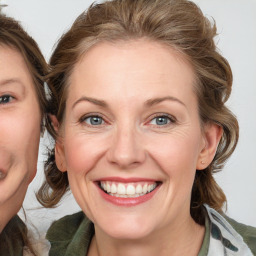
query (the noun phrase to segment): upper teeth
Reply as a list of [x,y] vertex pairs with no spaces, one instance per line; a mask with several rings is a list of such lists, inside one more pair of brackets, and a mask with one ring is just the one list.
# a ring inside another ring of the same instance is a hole
[[101,181],[100,184],[101,188],[106,192],[111,195],[118,197],[136,197],[144,195],[154,190],[156,186],[156,183],[149,182],[137,183],[121,183],[106,181]]

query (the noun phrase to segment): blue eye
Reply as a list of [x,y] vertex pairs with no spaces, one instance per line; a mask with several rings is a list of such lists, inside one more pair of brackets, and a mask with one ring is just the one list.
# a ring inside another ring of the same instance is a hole
[[103,118],[102,118],[98,116],[89,116],[91,117],[87,117],[84,119],[84,123],[85,122],[89,125],[95,126],[102,125],[104,123]]
[[151,124],[161,126],[169,124],[169,123],[173,121],[167,116],[158,116],[154,118],[153,118],[150,123]]
[[9,95],[2,95],[4,96],[0,96],[0,104],[6,104],[10,102],[11,100],[12,102],[13,97]]

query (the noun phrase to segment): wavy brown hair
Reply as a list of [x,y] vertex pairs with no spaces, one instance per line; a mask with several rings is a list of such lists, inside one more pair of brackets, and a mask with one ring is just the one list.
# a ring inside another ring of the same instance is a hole
[[[37,44],[32,37],[29,36],[18,22],[12,18],[8,17],[0,12],[0,46],[6,46],[16,50],[21,53],[21,54],[24,59],[34,83],[37,98],[39,103],[41,114],[41,130],[43,130],[43,122],[45,115],[47,106],[47,102],[44,89],[44,77],[47,71],[47,65],[43,56]],[[12,252],[13,248],[11,248],[12,244],[9,241],[13,241],[18,244],[17,237],[21,239],[20,243],[25,246],[26,250],[35,255],[36,255],[28,239],[27,234],[27,228],[24,226],[21,230],[20,226],[14,225],[16,223],[12,219],[6,227],[1,234],[1,244],[4,244],[6,249]]]
[[[185,0],[113,0],[91,5],[88,10],[80,15],[69,30],[61,37],[50,60],[50,72],[47,80],[49,85],[53,88],[50,106],[51,114],[56,116],[61,125],[65,111],[65,104],[67,96],[70,76],[75,65],[91,47],[102,42],[116,42],[134,40],[143,38],[166,45],[175,50],[189,61],[194,69],[196,80],[195,91],[197,95],[200,115],[202,124],[209,122],[222,126],[223,134],[214,159],[210,165],[202,171],[197,170],[191,196],[191,215],[199,224],[204,222],[203,206],[204,202],[220,212],[227,199],[213,177],[213,174],[222,169],[224,164],[235,149],[238,139],[238,124],[235,117],[225,105],[231,93],[232,81],[232,73],[228,62],[217,50],[214,40],[216,33],[215,21],[210,22],[202,13],[195,3]],[[55,162],[54,150],[51,150],[45,169],[46,180],[38,192],[38,200],[46,207],[54,207],[69,188],[67,173],[58,172]],[[55,140],[58,138],[51,126],[48,130]]]

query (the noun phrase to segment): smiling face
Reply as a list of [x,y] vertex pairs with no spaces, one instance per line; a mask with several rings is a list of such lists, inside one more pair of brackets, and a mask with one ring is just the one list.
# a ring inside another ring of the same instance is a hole
[[[70,78],[64,121],[60,129],[60,137],[56,145],[56,159],[59,170],[68,172],[69,183],[72,191],[78,203],[87,216],[94,222],[96,231],[114,238],[135,239],[146,237],[185,223],[194,222],[190,216],[190,200],[192,187],[196,170],[205,168],[201,162],[206,147],[206,136],[202,132],[198,110],[197,99],[193,89],[195,79],[193,69],[182,57],[171,49],[154,42],[141,40],[114,44],[102,43],[90,49],[82,59],[76,65]],[[209,159],[203,159],[205,163]]]
[[0,232],[11,218],[20,208],[24,198],[28,185],[33,178],[35,174],[37,166],[37,159],[40,134],[40,127],[41,115],[34,87],[33,80],[22,56],[18,51],[6,46],[0,46],[0,137],[0,226]]

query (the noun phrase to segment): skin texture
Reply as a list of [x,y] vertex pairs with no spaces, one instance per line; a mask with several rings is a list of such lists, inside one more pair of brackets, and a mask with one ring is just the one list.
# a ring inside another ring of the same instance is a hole
[[[154,42],[141,40],[118,44],[101,43],[90,49],[76,65],[71,75],[64,120],[60,127],[60,137],[56,144],[56,159],[59,170],[68,172],[70,187],[78,203],[87,216],[94,222],[96,234],[91,246],[89,255],[103,255],[107,252],[113,255],[197,255],[201,245],[204,233],[204,228],[196,224],[190,216],[190,197],[196,169],[203,169],[212,161],[222,130],[216,125],[201,127],[196,96],[193,89],[194,75],[192,67],[177,53],[171,49]],[[150,200],[131,207],[119,206],[105,200],[100,194],[100,190],[96,182],[104,179],[110,181],[114,178],[149,180],[160,182],[158,190]],[[92,122],[92,116],[99,116],[101,124],[95,126]],[[166,123],[160,126],[157,117],[163,117]],[[55,121],[56,130],[58,125]]]
[[0,181],[0,233],[10,219],[17,213],[21,206],[28,186],[35,175],[37,166],[37,160],[40,135],[40,129],[41,115],[32,78],[24,60],[22,56],[18,51],[6,46],[0,46],[0,136],[0,169],[3,175]]

